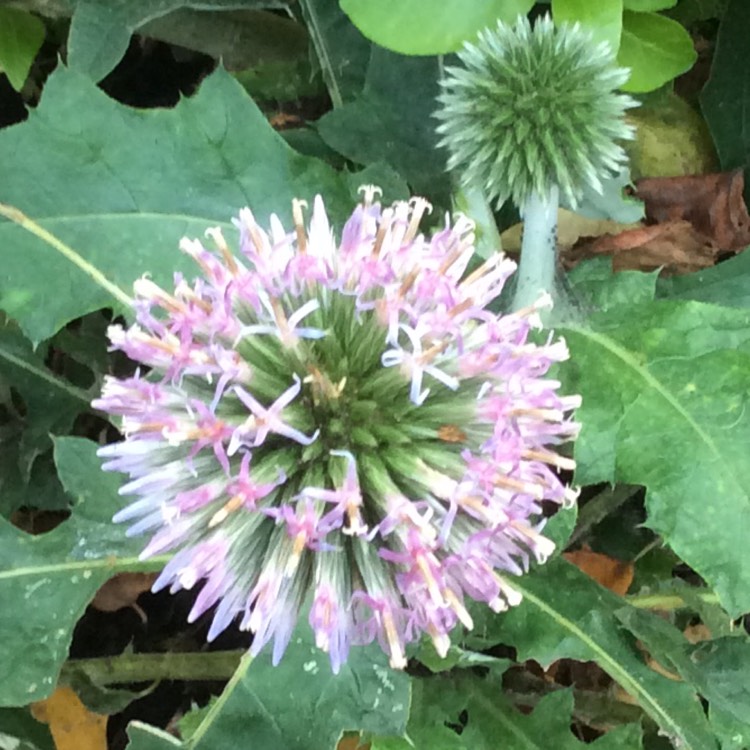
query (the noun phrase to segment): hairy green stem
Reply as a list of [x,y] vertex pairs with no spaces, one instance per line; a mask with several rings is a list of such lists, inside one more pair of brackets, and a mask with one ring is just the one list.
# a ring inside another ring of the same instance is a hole
[[520,262],[516,277],[517,284],[513,306],[514,311],[533,306],[544,292],[552,294],[552,290],[556,267],[557,218],[559,199],[559,189],[554,185],[545,196],[533,193],[526,202],[521,211],[524,223]]
[[117,656],[70,660],[63,665],[60,678],[63,683],[69,681],[79,674],[84,674],[96,685],[106,685],[165,680],[187,680],[192,681],[227,680],[231,678],[240,663],[244,650],[184,653],[125,653]]

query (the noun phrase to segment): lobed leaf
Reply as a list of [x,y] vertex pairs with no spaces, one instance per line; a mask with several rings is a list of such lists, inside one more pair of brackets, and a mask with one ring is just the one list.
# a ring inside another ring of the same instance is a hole
[[[205,80],[199,92],[170,110],[136,110],[112,101],[84,75],[62,68],[49,77],[41,103],[25,122],[0,132],[0,160],[16,177],[0,185],[0,202],[16,206],[80,254],[97,271],[127,291],[136,278],[147,272],[158,283],[171,284],[174,272],[183,270],[189,279],[196,275],[195,265],[177,249],[181,236],[202,236],[207,227],[220,225],[231,230],[230,218],[248,204],[263,223],[273,211],[288,221],[294,196],[311,201],[316,192],[324,194],[332,216],[340,219],[351,207],[351,193],[345,179],[319,160],[298,155],[276,134],[239,84],[221,69]],[[43,242],[14,224],[0,221],[0,244],[3,249],[3,273],[0,279],[0,307],[18,321],[23,331],[35,343],[46,339],[71,320],[114,303],[111,293]]]
[[71,517],[49,533],[38,536],[28,536],[0,517],[0,601],[13,604],[0,608],[0,661],[4,669],[4,678],[0,683],[0,706],[22,705],[45,698],[53,692],[59,671],[67,655],[74,627],[94,593],[112,575],[121,570],[152,569],[162,563],[161,559],[142,563],[136,559],[141,543],[126,538],[122,527],[113,525],[110,518],[121,505],[117,492],[119,477],[102,473],[93,442],[80,438],[67,437],[55,439],[55,461],[64,487],[75,500]]
[[557,558],[520,579],[513,579],[511,584],[525,596],[522,603],[499,618],[490,619],[485,625],[484,639],[488,642],[500,642],[517,648],[519,661],[533,659],[546,666],[561,658],[597,662],[624,690],[630,694],[672,740],[684,750],[707,750],[717,746],[693,689],[687,684],[673,681],[650,669],[630,638],[622,630],[617,614],[622,611],[624,600],[600,586],[563,559]]
[[[715,588],[724,607],[734,616],[750,610],[750,558],[743,552],[750,544],[750,470],[745,447],[750,440],[750,415],[746,407],[750,384],[750,312],[694,302],[644,301],[634,304],[613,307],[590,317],[587,326],[562,326],[572,357],[563,370],[567,389],[582,394],[583,405],[576,415],[584,426],[574,452],[578,463],[577,480],[585,485],[600,482],[646,485],[647,525],[659,534],[680,557]],[[654,284],[647,276],[643,283]]]

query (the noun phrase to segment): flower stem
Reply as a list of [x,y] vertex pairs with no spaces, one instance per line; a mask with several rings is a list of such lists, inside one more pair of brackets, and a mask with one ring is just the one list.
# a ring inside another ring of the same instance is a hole
[[163,680],[228,680],[235,672],[245,651],[241,650],[187,653],[124,653],[116,656],[69,660],[63,666],[61,673],[61,681],[65,682],[73,679],[76,674],[84,673],[96,685],[106,685]]
[[520,263],[516,277],[517,284],[513,306],[514,311],[535,305],[542,293],[546,292],[551,294],[556,267],[557,215],[559,199],[559,189],[554,185],[544,197],[532,192],[521,212],[524,224]]

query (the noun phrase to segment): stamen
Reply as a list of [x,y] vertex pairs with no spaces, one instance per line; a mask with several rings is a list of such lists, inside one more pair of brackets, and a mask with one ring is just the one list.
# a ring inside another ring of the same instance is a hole
[[383,192],[381,188],[374,185],[369,184],[359,186],[357,191],[359,194],[363,194],[363,204],[364,208],[369,208],[372,204],[375,196],[382,196]]
[[249,209],[245,209],[239,213],[259,256],[264,255],[264,245],[263,236],[256,222],[252,213]]
[[442,592],[444,597],[448,605],[456,614],[461,622],[468,630],[472,630],[474,626],[473,620],[469,613],[455,594],[449,588]]
[[220,228],[216,227],[207,229],[205,234],[211,238],[221,254],[223,260],[233,276],[237,276],[239,269],[233,254],[229,249]]
[[243,503],[242,497],[239,495],[235,495],[218,511],[213,515],[209,521],[208,526],[209,529],[213,528],[221,523],[230,515],[242,507]]
[[397,632],[393,618],[390,612],[386,610],[382,616],[384,629],[390,652],[390,666],[395,669],[404,669],[407,663],[401,642]]
[[417,233],[420,223],[425,211],[431,215],[433,207],[425,198],[415,196],[410,199],[409,204],[412,209],[412,213],[410,221],[401,244],[408,244],[413,240]]
[[307,247],[307,238],[304,226],[304,218],[302,210],[308,206],[307,201],[296,199],[292,199],[292,212],[297,240],[297,245],[299,253],[305,255]]
[[544,485],[540,483],[532,483],[526,482],[507,476],[496,474],[493,478],[493,483],[497,486],[531,495],[533,497],[538,500],[543,500],[545,495],[544,489]]
[[565,470],[573,471],[576,467],[576,462],[572,459],[567,458],[551,452],[529,449],[521,452],[521,458],[534,461],[540,461],[547,464]]
[[393,209],[389,208],[383,211],[379,224],[373,248],[371,254],[373,258],[378,258],[383,242],[387,233],[390,229],[393,216]]

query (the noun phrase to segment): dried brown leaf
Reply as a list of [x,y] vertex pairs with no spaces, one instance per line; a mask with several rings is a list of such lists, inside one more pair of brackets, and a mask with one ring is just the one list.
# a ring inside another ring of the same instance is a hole
[[644,178],[636,182],[636,195],[644,201],[647,221],[651,223],[660,223],[684,220],[690,223],[694,229],[723,251],[738,251],[750,245],[750,218],[743,198],[744,180],[742,169],[723,173],[660,178]]

